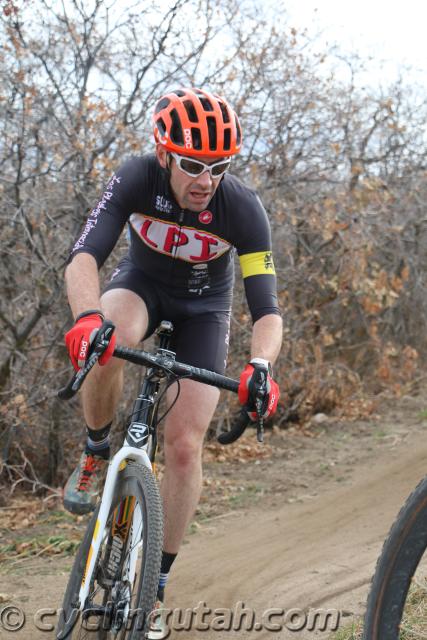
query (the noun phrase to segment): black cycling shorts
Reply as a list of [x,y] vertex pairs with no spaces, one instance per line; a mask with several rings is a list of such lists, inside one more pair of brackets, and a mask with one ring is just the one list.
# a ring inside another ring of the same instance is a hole
[[231,292],[219,295],[205,295],[195,298],[184,298],[176,297],[149,278],[126,257],[119,264],[112,274],[111,278],[104,289],[104,292],[117,288],[123,288],[134,292],[143,299],[147,307],[149,319],[149,325],[144,339],[149,337],[163,320],[172,321],[174,328],[170,347],[176,354],[177,360],[193,366],[210,370],[223,374],[225,370],[228,351],[231,309]]

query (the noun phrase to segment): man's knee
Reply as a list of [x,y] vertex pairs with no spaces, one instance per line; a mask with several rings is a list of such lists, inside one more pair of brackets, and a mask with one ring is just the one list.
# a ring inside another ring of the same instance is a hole
[[117,344],[132,347],[136,347],[143,338],[147,330],[148,324],[148,313],[147,308],[143,300],[138,296],[134,292],[122,289],[114,289],[106,292],[101,298],[101,304],[105,316],[113,322],[115,326],[115,332]]
[[183,436],[171,439],[165,439],[164,443],[165,463],[166,467],[173,468],[176,473],[185,473],[201,465],[203,438],[185,435],[181,435]]
[[137,347],[141,340],[142,340],[141,329],[139,324],[136,325],[131,321],[127,323],[122,320],[119,324],[114,323],[116,328],[115,329],[115,333],[117,345],[131,347]]

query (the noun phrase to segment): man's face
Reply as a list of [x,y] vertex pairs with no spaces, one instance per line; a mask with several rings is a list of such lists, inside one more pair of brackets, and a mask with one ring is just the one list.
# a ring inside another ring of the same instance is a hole
[[[201,212],[207,207],[215,192],[220,182],[221,177],[213,178],[207,170],[198,176],[192,177],[187,174],[178,167],[174,158],[161,145],[157,145],[156,150],[159,162],[163,168],[170,167],[170,185],[177,202],[181,208],[185,208],[195,212]],[[212,164],[219,161],[222,158],[217,158],[213,159],[208,156],[201,156],[196,158],[207,164]]]

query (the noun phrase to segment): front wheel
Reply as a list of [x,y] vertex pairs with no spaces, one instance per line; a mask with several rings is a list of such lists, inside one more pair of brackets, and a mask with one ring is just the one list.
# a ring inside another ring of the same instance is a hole
[[418,640],[427,637],[427,556],[426,552],[427,544],[427,478],[424,478],[407,499],[390,531],[378,560],[367,604],[363,640]]
[[77,553],[70,576],[57,629],[57,640],[83,640],[87,638],[94,640],[142,640],[148,627],[148,617],[154,606],[158,585],[163,539],[163,518],[161,501],[156,481],[151,471],[142,465],[130,463],[119,473],[115,495],[102,537],[102,541],[92,576],[88,597],[81,611],[78,600],[79,593],[91,549],[91,543],[97,522],[98,509],[94,512]]

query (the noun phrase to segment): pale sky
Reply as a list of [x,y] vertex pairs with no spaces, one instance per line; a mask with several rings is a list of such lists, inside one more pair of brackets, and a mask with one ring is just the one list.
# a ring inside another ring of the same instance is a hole
[[395,75],[397,68],[408,64],[418,70],[417,81],[425,83],[427,79],[427,2],[423,0],[354,0],[350,2],[343,0],[284,0],[283,4],[295,27],[306,27],[310,33],[323,31],[322,38],[330,43],[335,42],[344,50],[348,52],[358,51],[364,59],[373,55],[372,72],[376,66],[379,78],[381,75],[381,59],[390,61],[383,69],[387,76]]

